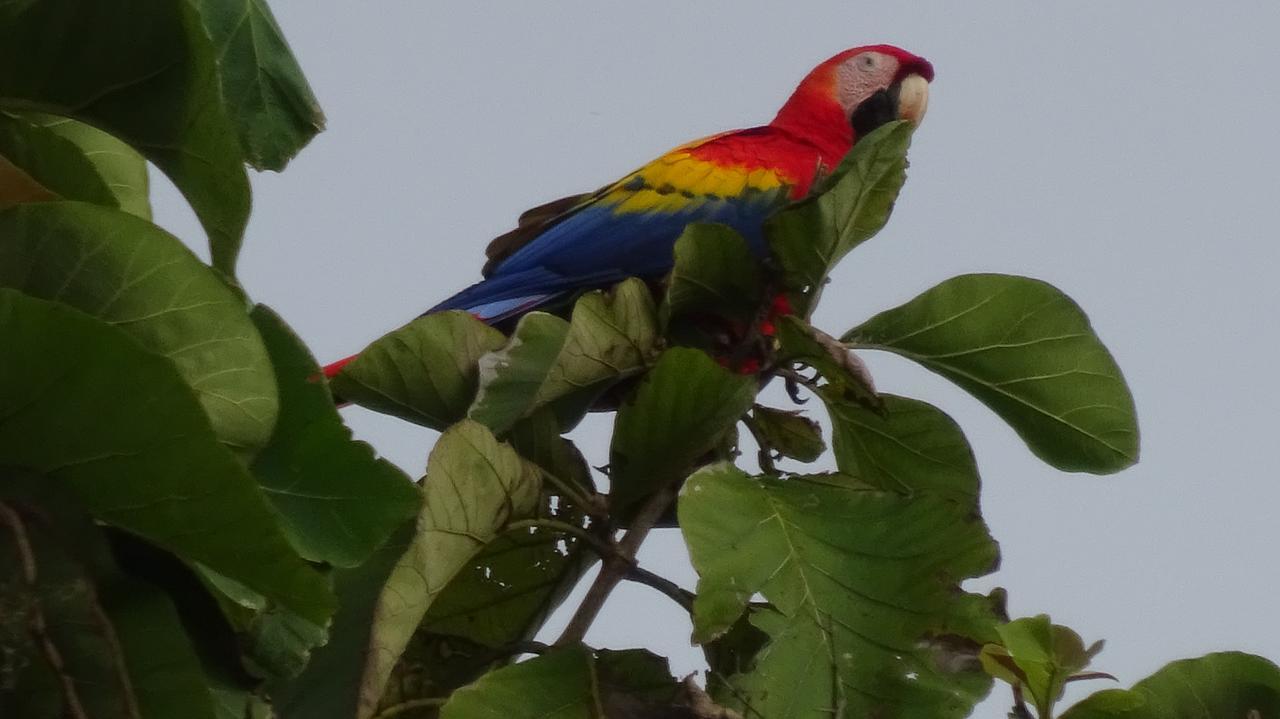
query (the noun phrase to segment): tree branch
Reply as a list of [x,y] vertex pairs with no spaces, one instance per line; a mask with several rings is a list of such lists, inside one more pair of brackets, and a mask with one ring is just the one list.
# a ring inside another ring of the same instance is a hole
[[614,554],[604,558],[600,572],[562,634],[555,644],[559,646],[580,643],[610,594],[616,586],[634,567],[637,550],[657,521],[675,498],[679,482],[674,482],[656,491],[646,502],[631,522],[631,527],[620,541]]

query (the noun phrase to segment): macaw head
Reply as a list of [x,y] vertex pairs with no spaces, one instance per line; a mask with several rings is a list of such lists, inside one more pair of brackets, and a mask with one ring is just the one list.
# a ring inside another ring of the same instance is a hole
[[859,139],[879,126],[896,119],[920,123],[927,109],[928,87],[934,76],[933,66],[923,58],[891,45],[872,45],[845,50],[819,65],[807,75],[771,124],[786,129],[841,155]]

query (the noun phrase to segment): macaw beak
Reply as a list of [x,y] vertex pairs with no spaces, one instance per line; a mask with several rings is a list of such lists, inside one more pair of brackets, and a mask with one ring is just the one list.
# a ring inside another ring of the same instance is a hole
[[921,123],[927,111],[929,81],[919,74],[912,73],[906,76],[898,83],[897,104],[898,118],[909,121],[917,125]]
[[851,115],[850,120],[856,138],[864,137],[875,129],[893,120],[905,120],[917,125],[923,120],[927,107],[929,82],[926,75],[916,72],[909,72],[888,86],[876,92],[858,106]]

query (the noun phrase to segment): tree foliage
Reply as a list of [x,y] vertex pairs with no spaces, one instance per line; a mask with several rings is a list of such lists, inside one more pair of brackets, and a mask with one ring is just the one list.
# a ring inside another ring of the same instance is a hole
[[[7,717],[294,718],[467,717],[965,717],[999,679],[1014,687],[1013,717],[1049,719],[1068,682],[1103,676],[1086,670],[1099,649],[1043,616],[1009,621],[1001,592],[974,595],[962,583],[995,570],[1000,553],[981,516],[979,469],[962,429],[941,410],[921,400],[878,392],[858,353],[885,350],[915,361],[966,389],[1011,425],[1034,454],[1058,469],[1108,475],[1137,461],[1136,409],[1119,368],[1079,307],[1057,288],[1030,278],[988,274],[958,276],[835,337],[807,322],[835,265],[885,225],[905,180],[912,125],[894,122],[866,136],[811,196],[777,213],[765,227],[772,258],[762,265],[729,227],[693,224],[676,243],[672,273],[587,292],[562,314],[528,313],[506,334],[458,311],[423,316],[373,342],[329,384],[288,324],[234,279],[250,203],[246,167],[281,170],[324,124],[321,110],[265,1],[46,2],[0,4],[0,715]],[[1176,662],[1128,690],[1103,690],[1060,714],[1064,717],[1278,716],[1280,671],[1263,658],[1227,653]],[[643,650],[602,651],[581,640],[618,581],[647,582],[687,609],[710,668],[702,682],[673,678],[664,660]],[[442,431],[425,468],[402,471],[350,436],[333,397]],[[184,194],[207,232],[211,266],[150,220],[146,162],[166,173]],[[678,526],[700,578],[691,592],[635,563],[646,535]],[[565,435],[590,411],[615,413],[608,465],[593,471]],[[554,645],[534,641],[548,616],[594,564],[601,569]],[[821,414],[759,404],[760,390],[772,380],[817,401]]]

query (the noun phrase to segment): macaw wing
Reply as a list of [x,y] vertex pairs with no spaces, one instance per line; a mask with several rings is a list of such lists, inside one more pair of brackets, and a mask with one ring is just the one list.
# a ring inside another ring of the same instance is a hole
[[673,243],[687,225],[694,222],[721,222],[741,231],[760,254],[764,253],[761,231],[765,217],[789,200],[792,184],[773,169],[746,160],[735,163],[707,158],[706,149],[723,140],[751,130],[717,136],[676,149],[597,192],[547,203],[523,214],[516,228],[489,245],[485,279],[432,309],[466,309],[491,322],[520,313],[572,292],[608,285],[630,276],[655,277],[671,269]]
[[551,201],[527,210],[519,216],[516,228],[493,239],[486,248],[485,252],[487,260],[482,270],[482,276],[487,278],[491,275],[495,267],[512,254],[537,237],[551,221],[558,219],[568,211],[581,205],[601,193],[599,192],[578,194]]

